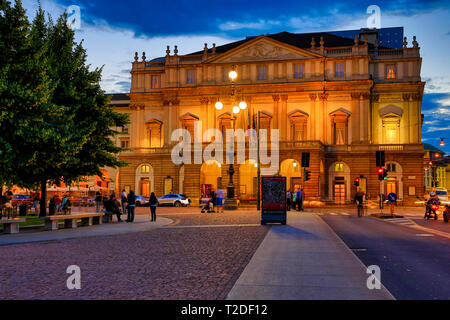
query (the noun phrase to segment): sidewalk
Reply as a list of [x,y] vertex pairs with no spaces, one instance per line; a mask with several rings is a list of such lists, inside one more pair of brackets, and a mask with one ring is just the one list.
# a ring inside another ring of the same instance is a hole
[[366,272],[366,268],[362,263],[322,219],[313,213],[302,213],[301,215],[289,213],[287,226],[273,225],[258,249],[228,295],[227,299],[236,300],[350,300],[395,299],[382,285],[382,290],[369,290],[366,285],[369,276]]
[[61,229],[54,231],[46,231],[24,232],[16,234],[6,235],[0,235],[0,245],[4,245],[24,243],[44,241],[50,241],[74,238],[97,236],[113,235],[137,232],[146,231],[169,225],[173,222],[170,218],[158,217],[156,222],[149,222],[150,216],[148,215],[135,215],[135,223],[119,223],[115,222],[106,224],[90,226],[91,227],[81,227],[73,229]]

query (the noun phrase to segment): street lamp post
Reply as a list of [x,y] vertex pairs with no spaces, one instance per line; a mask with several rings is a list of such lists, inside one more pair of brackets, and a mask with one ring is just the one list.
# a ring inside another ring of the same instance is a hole
[[[234,153],[229,155],[231,161],[228,169],[229,181],[227,188],[227,197],[225,200],[224,206],[226,210],[236,210],[238,207],[237,202],[235,198],[235,188],[233,180],[233,177],[235,173],[234,166],[234,158],[235,154]],[[239,114],[240,110],[244,110],[247,108],[247,104],[243,101],[238,104],[236,102],[235,91],[235,82],[238,77],[238,74],[235,69],[234,65],[228,75],[231,82],[231,89],[232,111],[232,115],[231,119],[232,125],[232,129],[235,130],[235,122],[236,118],[235,115]],[[222,102],[218,101],[215,105],[217,110],[222,110],[224,106]],[[233,140],[228,143],[234,143],[234,134],[233,136]]]

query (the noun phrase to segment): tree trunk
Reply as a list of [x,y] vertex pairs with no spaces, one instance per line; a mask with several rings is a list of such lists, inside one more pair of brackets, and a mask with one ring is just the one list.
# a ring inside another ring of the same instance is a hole
[[46,203],[47,193],[46,195],[47,189],[47,182],[46,180],[42,180],[41,183],[41,190],[40,209],[40,217],[42,217],[47,216]]

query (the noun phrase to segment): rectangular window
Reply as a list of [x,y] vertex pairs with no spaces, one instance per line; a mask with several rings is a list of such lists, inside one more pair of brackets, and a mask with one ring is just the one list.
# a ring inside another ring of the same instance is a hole
[[153,89],[157,89],[161,88],[161,77],[159,76],[151,76],[151,88]]
[[267,78],[266,70],[266,66],[258,66],[258,80],[266,80]]
[[127,149],[128,147],[129,149],[129,140],[121,140],[121,148]]
[[396,69],[395,65],[387,65],[386,68],[386,78],[389,79],[396,79]]
[[344,145],[346,140],[346,136],[345,132],[346,128],[346,124],[343,122],[338,122],[336,123],[335,124],[335,144],[338,145]]
[[295,64],[294,67],[294,77],[295,79],[299,79],[303,78],[303,64]]
[[335,77],[343,77],[344,75],[344,64],[342,63],[335,63]]
[[194,84],[195,82],[195,70],[187,70],[187,76],[186,83],[189,84]]

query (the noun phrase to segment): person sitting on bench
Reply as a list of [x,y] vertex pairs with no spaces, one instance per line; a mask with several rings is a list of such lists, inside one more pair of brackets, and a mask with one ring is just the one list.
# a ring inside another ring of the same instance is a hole
[[61,210],[65,215],[69,213],[68,212],[70,213],[71,207],[71,203],[69,197],[66,195],[65,195],[62,201],[61,208]]
[[121,212],[119,207],[115,200],[113,195],[111,195],[109,199],[103,202],[105,211],[105,213],[108,213],[115,214],[117,217],[118,222],[122,222],[121,217]]

